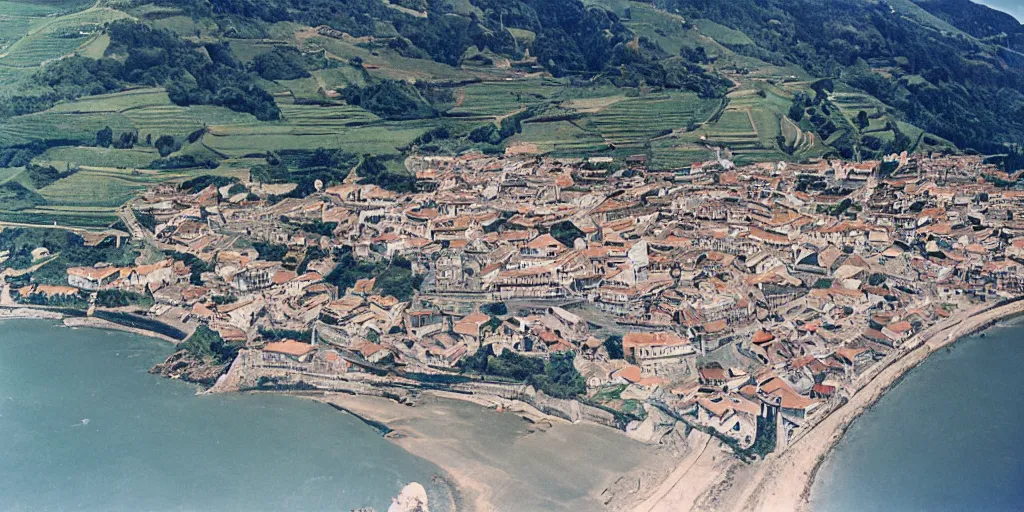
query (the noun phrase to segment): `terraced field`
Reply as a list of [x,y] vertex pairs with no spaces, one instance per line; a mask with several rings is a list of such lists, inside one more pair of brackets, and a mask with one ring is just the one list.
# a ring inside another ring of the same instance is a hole
[[152,184],[179,176],[173,173],[162,173],[150,175],[142,174],[134,174],[130,171],[110,168],[96,168],[89,167],[37,191],[53,205],[76,208],[85,207],[93,207],[93,213],[100,211],[96,207],[116,209],[130,199],[138,192]]
[[556,121],[554,122],[529,122],[523,124],[523,131],[512,139],[509,145],[524,144],[533,144],[539,153],[550,153],[556,156],[573,157],[601,151],[607,148],[607,145],[599,134],[583,130],[578,126],[568,121]]
[[585,127],[599,133],[608,142],[618,147],[641,147],[646,140],[677,130],[684,130],[690,125],[704,122],[721,104],[716,100],[705,100],[692,93],[674,93],[654,95],[620,101],[596,113],[588,119]]
[[419,124],[392,123],[341,129],[329,126],[281,124],[265,124],[213,126],[202,140],[211,149],[230,156],[237,157],[269,151],[291,150],[313,150],[321,147],[342,149],[355,153],[398,154],[398,148],[408,144],[430,128]]
[[[17,222],[36,224],[55,224],[79,227],[105,227],[117,222],[117,209],[140,191],[156,183],[191,176],[190,172],[168,172],[136,171],[106,167],[83,167],[78,172],[36,191],[48,203],[21,210],[6,210],[0,204],[0,221]],[[0,169],[0,182],[15,180],[31,190],[35,190],[22,169]]]
[[[362,59],[364,66],[371,75],[378,77],[402,80],[463,80],[477,78],[478,74],[429,60],[404,57],[390,50],[371,51],[345,41],[317,35],[310,29],[284,24],[280,24],[283,31],[292,32],[287,34],[288,38],[297,37],[301,40],[304,49],[313,51],[324,49],[330,56],[346,61],[354,57]],[[495,76],[510,76],[509,72],[501,72],[494,70]],[[300,33],[296,34],[297,29]]]
[[[185,107],[174,105],[170,100],[165,90],[161,88],[144,88],[109,94],[88,97],[71,102],[62,103],[43,113],[49,115],[81,115],[99,117],[119,118],[127,120],[127,124],[122,122],[118,126],[110,125],[116,132],[134,128],[139,130],[141,139],[150,134],[154,139],[162,135],[184,136],[206,125],[258,123],[252,115],[232,111],[227,108],[207,105],[196,105]],[[100,125],[97,130],[104,126]]]
[[96,132],[107,126],[111,127],[115,133],[132,130],[135,126],[130,119],[119,113],[76,113],[44,112],[7,119],[0,123],[0,146],[9,146],[27,144],[35,140],[67,141],[72,144],[90,144],[96,141]]
[[154,139],[161,135],[184,136],[207,125],[234,124],[257,123],[256,119],[249,114],[235,112],[223,107],[204,105],[196,105],[185,107],[173,105],[147,107],[125,111],[123,115],[130,119],[139,131],[142,137],[148,134],[152,134]]
[[689,167],[692,163],[710,160],[715,157],[715,153],[703,145],[681,141],[675,138],[669,138],[653,142],[651,150],[652,156],[650,165],[653,169],[671,170]]
[[377,116],[361,108],[345,105],[322,106],[316,105],[280,104],[282,119],[289,125],[309,127],[346,127],[363,125],[381,120]]
[[152,147],[138,146],[132,149],[122,149],[87,147],[53,147],[33,161],[40,165],[50,165],[58,169],[63,169],[67,166],[113,167],[130,169],[135,168],[144,168],[151,162],[160,158],[158,152]]
[[32,30],[6,49],[0,57],[0,64],[15,67],[37,67],[44,63],[72,53],[98,36],[100,28],[106,23],[129,16],[121,11],[104,8],[92,8],[80,12],[58,17],[43,24],[34,26]]
[[119,113],[134,109],[171,105],[170,100],[164,88],[139,88],[116,93],[84,97],[75,101],[58,104],[48,111],[53,112],[82,113],[91,113],[102,112],[106,113],[115,112]]
[[874,116],[879,109],[883,109],[883,105],[875,99],[865,94],[861,93],[838,92],[830,95],[830,99],[840,110],[845,117],[855,126],[854,121],[857,117],[860,111],[865,111],[869,116],[869,126],[862,130],[863,133],[886,131],[886,124],[889,117],[884,115],[873,119],[870,116]]
[[522,80],[518,81],[473,84],[456,90],[457,104],[449,113],[462,116],[491,117],[509,114],[525,107],[545,102],[560,91],[565,86],[559,82],[536,80]]

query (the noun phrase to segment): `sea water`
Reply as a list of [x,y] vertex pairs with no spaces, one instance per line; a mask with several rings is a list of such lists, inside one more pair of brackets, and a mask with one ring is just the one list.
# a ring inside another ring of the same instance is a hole
[[1024,323],[1017,321],[988,330],[984,336],[974,335],[935,353],[910,372],[871,409],[856,420],[821,468],[812,490],[811,509],[819,512],[871,511],[1024,511],[1024,388],[1021,377],[1024,366]]
[[247,510],[349,511],[359,507],[373,507],[383,512],[405,484],[416,480],[428,489],[431,510],[448,510],[449,492],[443,484],[433,482],[440,469],[426,461],[410,455],[355,418],[318,403],[293,397],[265,395],[196,395],[196,386],[147,374],[147,370],[174,350],[168,343],[136,335],[93,329],[68,329],[52,321],[12,320],[0,322],[0,510],[159,511]]

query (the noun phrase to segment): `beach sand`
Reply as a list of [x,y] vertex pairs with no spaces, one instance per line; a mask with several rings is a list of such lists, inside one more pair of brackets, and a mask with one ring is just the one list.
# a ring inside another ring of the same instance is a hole
[[39,308],[0,306],[0,319],[45,319],[58,320],[64,318],[64,315],[58,312]]
[[[565,422],[544,422],[533,424],[512,413],[500,413],[474,404],[425,395],[414,408],[380,398],[328,393],[314,398],[336,405],[361,416],[385,424],[395,431],[387,437],[408,451],[437,465],[446,471],[462,496],[461,510],[515,512],[597,510],[622,508],[617,503],[633,499],[631,492],[642,492],[660,483],[680,458],[670,448],[639,443],[610,428],[587,424],[572,425]],[[612,498],[609,487],[617,492],[611,505],[604,504]]]

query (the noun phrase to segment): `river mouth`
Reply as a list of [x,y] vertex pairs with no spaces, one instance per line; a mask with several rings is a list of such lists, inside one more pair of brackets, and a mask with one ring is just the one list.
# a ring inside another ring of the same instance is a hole
[[1024,506],[1024,429],[1019,427],[1024,417],[1024,393],[1019,390],[1017,377],[1024,362],[1024,320],[1019,318],[987,330],[984,337],[976,334],[932,354],[853,423],[819,470],[811,492],[810,510],[829,512],[911,510],[1021,510]]
[[170,511],[175,510],[316,510],[346,511],[368,506],[382,511],[408,482],[417,481],[427,489],[431,510],[447,510],[452,491],[435,475],[444,474],[439,467],[406,452],[357,419],[320,403],[277,395],[195,395],[195,385],[150,375],[147,370],[174,350],[166,342],[127,333],[88,329],[68,329],[45,320],[7,320],[0,322],[0,498],[2,510]]

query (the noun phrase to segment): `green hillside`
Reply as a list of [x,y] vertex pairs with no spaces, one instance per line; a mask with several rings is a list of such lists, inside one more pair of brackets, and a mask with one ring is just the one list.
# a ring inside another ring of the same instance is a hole
[[[986,24],[984,10],[960,18],[950,2],[847,0],[628,1],[624,0],[236,0],[48,0],[44,2],[0,2],[0,176],[15,176],[30,165],[104,170],[73,174],[43,189],[26,188],[23,201],[0,206],[0,219],[59,211],[64,221],[78,212],[91,225],[113,218],[115,207],[147,183],[203,173],[238,173],[254,167],[274,181],[341,180],[356,161],[367,179],[379,179],[375,165],[398,177],[402,158],[409,153],[454,154],[470,149],[572,157],[646,154],[652,167],[669,170],[711,158],[719,148],[738,163],[835,157],[870,160],[893,152],[973,149],[991,154],[1024,137],[1024,53],[1017,53],[1015,34],[993,36],[994,27],[1007,31],[1005,17]],[[321,147],[334,156],[323,166],[303,167]],[[111,185],[79,186],[87,178]],[[380,181],[406,187],[406,178]],[[83,197],[102,192],[102,201]]]

